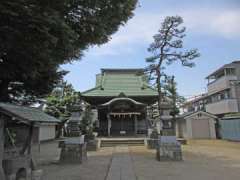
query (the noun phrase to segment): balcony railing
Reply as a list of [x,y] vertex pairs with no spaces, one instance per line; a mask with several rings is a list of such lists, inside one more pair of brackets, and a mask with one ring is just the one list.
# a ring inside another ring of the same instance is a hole
[[229,113],[238,112],[238,103],[236,99],[225,99],[223,100],[209,104],[206,105],[206,111],[213,114],[220,114]]

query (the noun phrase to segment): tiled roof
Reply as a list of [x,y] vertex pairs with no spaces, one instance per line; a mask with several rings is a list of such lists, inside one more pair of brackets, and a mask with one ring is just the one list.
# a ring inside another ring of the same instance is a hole
[[58,123],[61,121],[57,119],[56,118],[49,115],[38,109],[29,107],[21,106],[10,104],[4,103],[0,103],[0,112],[4,113],[5,114],[10,115],[16,118],[17,119],[33,122],[37,122],[54,123]]
[[111,69],[102,69],[102,74],[97,76],[97,80],[96,87],[82,93],[83,96],[108,96],[115,97],[122,93],[128,97],[131,96],[157,96],[157,91],[149,86],[146,80],[146,76],[143,73],[139,75],[140,69],[115,69],[117,70]]

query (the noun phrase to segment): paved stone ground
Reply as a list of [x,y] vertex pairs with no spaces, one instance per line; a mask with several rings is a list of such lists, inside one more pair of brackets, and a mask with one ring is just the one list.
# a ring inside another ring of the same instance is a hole
[[106,173],[108,172],[110,164],[112,158],[113,148],[106,148],[102,149],[97,152],[89,152],[88,155],[88,160],[83,164],[67,164],[69,165],[57,163],[60,155],[60,149],[57,148],[57,143],[55,142],[51,142],[53,143],[46,143],[42,145],[40,155],[37,151],[37,147],[35,147],[35,157],[36,161],[40,164],[39,168],[43,170],[44,173],[43,180],[105,180],[107,175]]
[[114,151],[112,157],[112,161],[111,161],[109,170],[107,174],[107,180],[137,180],[137,178],[134,169],[132,159],[130,155],[129,148],[128,146],[116,146],[114,149]]
[[49,143],[42,145],[41,154],[36,154],[37,162],[41,164],[41,167],[44,171],[44,175],[43,180],[109,180],[111,172],[118,172],[115,179],[119,180],[120,174],[117,169],[122,169],[119,171],[139,180],[158,180],[162,179],[167,180],[201,180],[240,180],[240,143],[215,140],[205,141],[191,141],[190,144],[183,147],[183,151],[184,161],[180,162],[159,162],[155,160],[155,150],[148,150],[144,147],[137,147],[103,148],[97,152],[90,152],[88,155],[88,161],[81,165],[62,165],[58,164],[59,151],[57,148],[56,143]]

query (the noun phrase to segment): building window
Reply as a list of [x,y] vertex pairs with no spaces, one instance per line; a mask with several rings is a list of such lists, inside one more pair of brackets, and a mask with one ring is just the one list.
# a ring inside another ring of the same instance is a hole
[[220,101],[221,100],[225,99],[225,94],[223,93],[221,93],[219,97],[220,97]]
[[235,69],[233,68],[227,68],[226,70],[225,68],[226,75],[235,75]]

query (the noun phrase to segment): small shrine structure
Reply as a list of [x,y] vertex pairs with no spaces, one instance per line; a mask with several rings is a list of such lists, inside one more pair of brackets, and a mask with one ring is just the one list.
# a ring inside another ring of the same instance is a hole
[[32,180],[36,179],[36,176],[40,176],[42,174],[37,169],[35,162],[33,158],[32,145],[33,143],[38,141],[38,129],[41,123],[57,123],[61,122],[57,119],[44,113],[43,111],[33,108],[15,105],[3,103],[0,103],[0,180],[17,180],[21,179],[28,180]]

